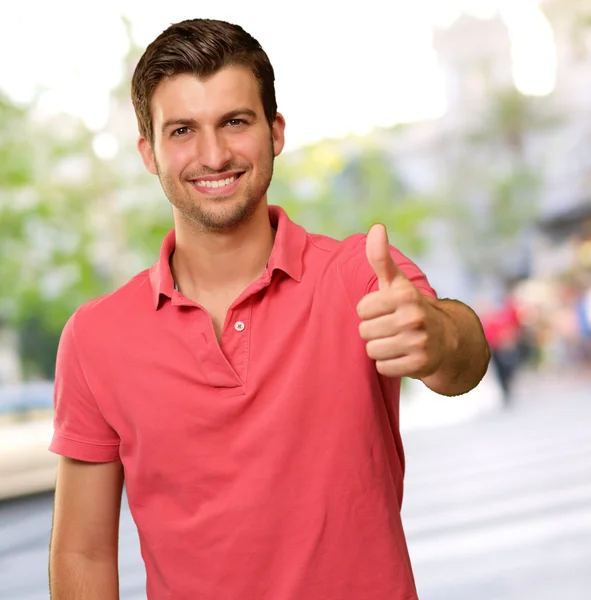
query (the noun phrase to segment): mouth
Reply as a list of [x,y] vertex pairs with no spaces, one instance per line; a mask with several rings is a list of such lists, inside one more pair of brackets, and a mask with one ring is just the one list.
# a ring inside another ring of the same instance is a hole
[[211,176],[190,180],[191,185],[202,194],[210,196],[225,196],[233,192],[237,187],[243,172],[233,172],[235,173],[224,174],[217,176]]

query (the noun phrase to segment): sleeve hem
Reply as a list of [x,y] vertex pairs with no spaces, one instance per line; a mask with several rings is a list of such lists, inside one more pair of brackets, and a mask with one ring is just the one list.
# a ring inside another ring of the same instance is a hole
[[426,296],[432,297],[434,299],[438,299],[438,296],[434,289],[421,286],[414,286]]
[[74,440],[55,434],[50,444],[49,449],[53,453],[77,460],[89,462],[112,462],[119,459],[119,443],[99,444]]
[[[426,286],[418,285],[410,281],[423,295],[431,297],[434,299],[438,299],[438,296],[436,292],[433,288]],[[373,275],[366,289],[365,293],[367,294],[378,289],[377,286],[377,276]]]

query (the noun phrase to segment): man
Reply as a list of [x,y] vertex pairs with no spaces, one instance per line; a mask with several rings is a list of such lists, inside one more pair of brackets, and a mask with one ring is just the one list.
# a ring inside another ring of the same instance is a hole
[[140,130],[138,148],[148,170],[157,175],[173,209],[175,229],[165,238],[158,262],[112,294],[83,305],[67,323],[60,342],[55,387],[55,433],[50,449],[60,455],[50,556],[50,580],[53,600],[118,599],[118,523],[123,480],[140,538],[149,599],[232,600],[411,600],[416,593],[400,517],[404,463],[398,420],[400,376],[416,377],[442,395],[460,394],[476,386],[487,369],[489,354],[480,323],[470,308],[456,301],[439,300],[418,268],[388,244],[383,225],[340,242],[306,232],[277,207],[268,207],[266,197],[275,158],[283,149],[285,120],[276,109],[273,68],[257,41],[239,27],[218,21],[194,20],[172,25],[147,48],[133,75],[132,95]]

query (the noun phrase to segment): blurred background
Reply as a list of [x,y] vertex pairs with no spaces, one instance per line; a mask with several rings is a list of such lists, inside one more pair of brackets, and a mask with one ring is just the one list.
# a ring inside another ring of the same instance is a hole
[[[412,380],[405,382],[400,415],[407,455],[406,495],[403,515],[421,600],[582,600],[591,598],[591,211],[591,0],[417,0],[410,2],[371,0],[349,6],[307,1],[288,3],[227,1],[214,10],[208,2],[173,1],[151,5],[137,0],[104,1],[96,6],[64,0],[23,0],[0,11],[0,499],[0,597],[17,600],[48,598],[46,568],[56,458],[46,450],[52,433],[52,383],[58,339],[68,317],[85,301],[113,290],[156,260],[163,236],[172,226],[171,211],[157,180],[145,171],[135,147],[137,127],[130,99],[130,76],[145,46],[172,22],[198,16],[238,22],[261,42],[275,67],[279,109],[287,119],[287,149],[277,160],[269,198],[310,231],[340,237],[366,230],[377,220],[387,225],[391,242],[420,265],[441,297],[458,297],[476,308],[494,354],[489,372],[478,388],[460,398],[440,398]],[[125,505],[121,533],[121,599],[144,600],[145,577],[133,522]]]

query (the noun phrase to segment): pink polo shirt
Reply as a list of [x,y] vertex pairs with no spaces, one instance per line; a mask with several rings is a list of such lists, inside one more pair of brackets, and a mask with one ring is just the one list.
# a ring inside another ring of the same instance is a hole
[[[55,391],[55,432],[50,449],[58,454],[91,462],[122,460],[130,509],[138,528],[150,600],[408,600],[417,598],[400,515],[403,487],[404,458],[398,423],[400,381],[379,376],[358,333],[357,301],[378,285],[365,256],[365,235],[353,235],[342,242],[309,233],[289,220],[282,208],[270,206],[270,215],[277,234],[267,270],[232,304],[218,345],[210,318],[202,308],[175,291],[168,262],[175,243],[174,231],[165,238],[158,262],[113,293],[81,306],[67,323],[59,345]],[[412,282],[426,294],[436,295],[419,269],[394,248],[393,257]]]

